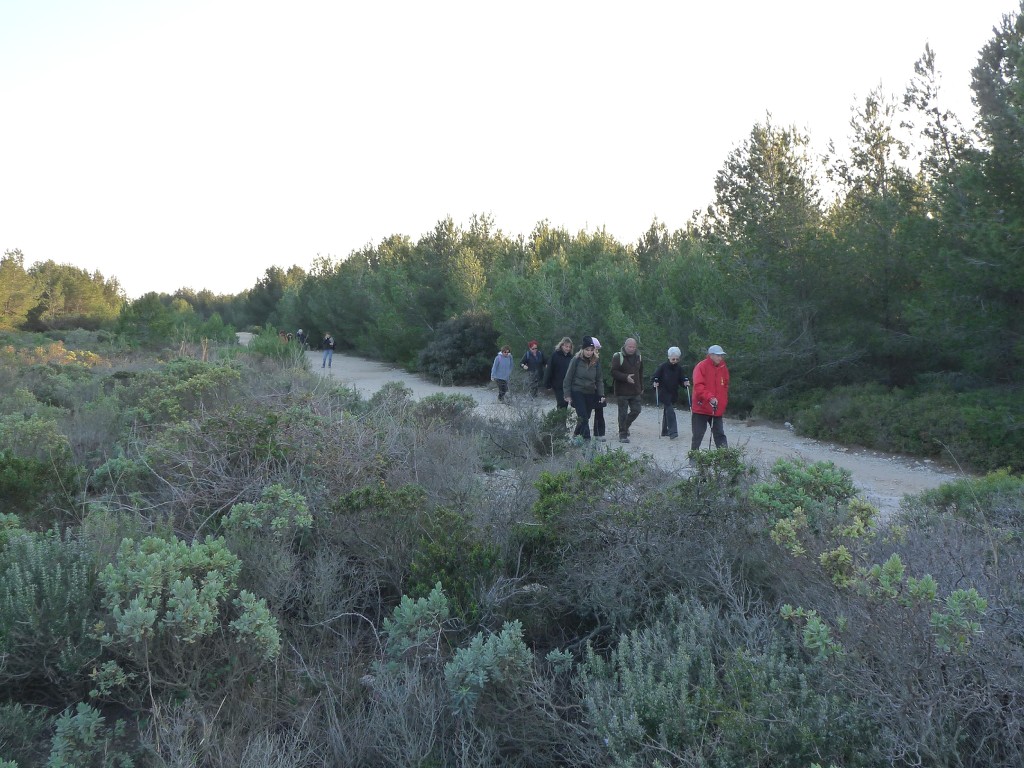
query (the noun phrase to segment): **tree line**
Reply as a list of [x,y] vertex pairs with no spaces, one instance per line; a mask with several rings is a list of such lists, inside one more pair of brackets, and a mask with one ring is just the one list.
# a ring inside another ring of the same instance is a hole
[[[487,381],[487,365],[501,343],[520,349],[533,337],[549,349],[563,336],[595,335],[614,344],[633,335],[649,358],[676,344],[684,350],[684,364],[694,365],[711,342],[728,348],[736,385],[732,410],[786,418],[836,439],[857,439],[840,431],[841,413],[823,417],[809,405],[830,390],[856,397],[890,395],[933,398],[926,421],[951,399],[992,415],[976,426],[979,432],[1019,435],[1020,408],[1014,404],[1024,368],[1024,211],[1018,203],[1024,189],[1024,87],[1018,67],[1024,31],[1019,13],[1003,17],[972,70],[976,115],[970,126],[942,107],[934,52],[926,47],[902,98],[875,89],[851,111],[849,149],[816,156],[808,134],[765,118],[730,153],[715,177],[714,200],[675,232],[656,219],[635,243],[620,243],[603,229],[573,233],[543,220],[527,235],[508,235],[487,215],[475,215],[464,226],[447,217],[418,239],[398,233],[340,259],[320,258],[309,269],[271,267],[253,287],[233,297],[184,289],[111,306],[122,314],[116,328],[137,343],[161,344],[181,336],[229,335],[234,328],[269,325],[294,331],[301,326],[314,340],[331,331],[341,350],[397,363],[450,382]],[[59,290],[37,290],[30,312],[8,288],[2,306],[6,323],[64,323],[72,314]],[[912,425],[904,437],[876,447],[915,451]],[[2,269],[24,273],[19,253],[7,254]],[[41,272],[73,271],[53,264]]]

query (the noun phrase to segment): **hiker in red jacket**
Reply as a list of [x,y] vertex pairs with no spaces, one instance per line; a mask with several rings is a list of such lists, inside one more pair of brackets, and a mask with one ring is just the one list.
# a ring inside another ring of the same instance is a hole
[[727,448],[727,440],[724,430],[723,417],[728,403],[729,372],[724,359],[726,354],[720,345],[712,345],[708,350],[707,357],[694,367],[692,378],[693,388],[693,397],[691,418],[692,432],[691,450],[698,450],[705,434],[707,428],[710,423],[716,448]]

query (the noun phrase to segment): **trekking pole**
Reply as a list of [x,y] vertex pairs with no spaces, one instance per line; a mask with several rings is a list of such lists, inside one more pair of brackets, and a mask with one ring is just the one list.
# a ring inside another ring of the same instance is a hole
[[690,388],[689,384],[686,384],[685,387],[687,398],[688,410],[692,410],[692,403],[690,393]]
[[711,450],[712,440],[714,435],[713,431],[714,427],[714,422],[715,414],[717,410],[717,406],[712,406],[713,415],[710,424],[709,437],[709,441],[708,450]]

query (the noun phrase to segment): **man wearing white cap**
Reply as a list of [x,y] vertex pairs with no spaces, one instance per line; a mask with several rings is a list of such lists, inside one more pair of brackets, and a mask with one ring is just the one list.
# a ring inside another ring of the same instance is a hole
[[693,386],[693,397],[691,418],[692,430],[691,450],[698,450],[708,427],[710,424],[716,448],[723,448],[727,447],[723,418],[727,406],[729,381],[729,372],[725,362],[725,353],[722,347],[716,344],[709,347],[706,358],[694,367],[692,378]]

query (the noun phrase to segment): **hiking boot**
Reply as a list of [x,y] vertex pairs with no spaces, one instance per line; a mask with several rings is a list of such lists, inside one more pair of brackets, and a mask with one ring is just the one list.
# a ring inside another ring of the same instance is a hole
[[630,439],[627,433],[619,437],[619,442],[622,443],[630,443]]

